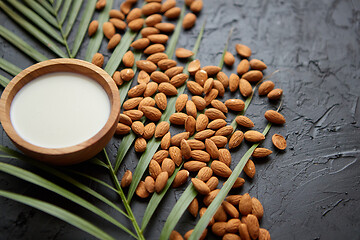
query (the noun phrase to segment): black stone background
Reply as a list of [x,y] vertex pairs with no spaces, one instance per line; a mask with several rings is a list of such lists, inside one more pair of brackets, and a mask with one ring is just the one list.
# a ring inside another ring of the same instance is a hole
[[[360,211],[359,176],[360,112],[359,87],[360,69],[360,2],[355,0],[321,0],[317,1],[273,0],[233,1],[204,0],[204,7],[194,28],[181,34],[177,47],[192,48],[203,21],[207,19],[206,29],[198,55],[202,65],[218,65],[230,28],[234,29],[228,49],[235,55],[235,43],[244,43],[253,49],[252,57],[263,60],[268,66],[265,75],[279,69],[282,70],[271,78],[284,91],[282,113],[288,119],[284,127],[272,127],[268,137],[262,145],[275,152],[265,160],[255,160],[257,172],[254,180],[247,179],[242,189],[232,192],[241,194],[248,192],[262,202],[265,213],[260,225],[269,230],[273,239],[360,239]],[[91,236],[53,217],[8,199],[0,198],[0,239],[94,239]],[[0,189],[12,191],[52,202],[70,210],[95,223],[117,239],[128,238],[123,232],[85,210],[52,193],[0,172]],[[169,191],[145,232],[146,239],[157,239],[168,214],[185,188]],[[266,124],[263,115],[267,109],[275,109],[279,102],[270,103],[267,98],[260,97],[256,94],[246,114],[255,122],[255,130],[262,130]],[[8,42],[0,37],[0,56],[22,68],[26,68],[35,62],[17,50]],[[55,57],[0,11],[0,22],[50,58]],[[275,132],[286,136],[288,147],[284,152],[277,151],[269,139]],[[83,196],[121,221],[126,221],[111,209],[68,185],[58,181],[62,185]],[[112,183],[104,170],[84,164],[75,167]],[[183,233],[194,227],[195,220],[186,212],[175,229]],[[119,174],[120,178],[125,169],[134,169],[139,157],[131,149]],[[135,197],[132,206],[139,223],[146,206],[146,202]],[[116,197],[97,184],[84,180],[88,185],[114,201],[119,201]],[[115,158],[120,139],[115,137],[107,147],[111,160]],[[233,164],[237,162],[248,148],[248,144],[243,143],[240,148],[232,152]],[[5,133],[1,130],[1,144],[13,147]],[[106,48],[105,40],[100,51],[108,57],[111,53]],[[20,162],[1,159],[30,169],[36,170]],[[87,47],[83,46],[78,57],[83,58]],[[228,74],[236,71],[236,67],[223,69]],[[242,98],[239,92],[225,96]],[[235,115],[229,113],[227,121],[231,121]],[[172,133],[179,132],[183,129],[171,128]],[[115,1],[114,7],[119,8],[121,1]],[[235,67],[240,59],[236,57]]]

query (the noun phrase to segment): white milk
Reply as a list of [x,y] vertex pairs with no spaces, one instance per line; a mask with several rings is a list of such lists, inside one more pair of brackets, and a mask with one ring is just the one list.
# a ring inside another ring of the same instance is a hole
[[41,147],[52,148],[59,148],[71,146],[78,144],[94,136],[106,123],[110,114],[110,101],[104,89],[94,80],[90,78],[79,74],[66,72],[53,73],[46,74],[35,79],[28,83],[18,92],[12,102],[10,110],[10,116],[12,124],[19,135],[28,142]]

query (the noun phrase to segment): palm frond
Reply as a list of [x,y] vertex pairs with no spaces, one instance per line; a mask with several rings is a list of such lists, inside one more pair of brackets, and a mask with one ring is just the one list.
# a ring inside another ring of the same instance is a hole
[[55,19],[54,15],[50,14],[43,6],[36,1],[34,0],[23,0],[26,4],[27,5],[35,12],[45,20],[53,26],[57,28],[58,26],[57,20]]
[[56,14],[57,14],[60,9],[60,8],[62,4],[63,0],[57,0],[55,4],[54,6],[53,4],[53,8]]
[[13,64],[2,58],[0,58],[0,68],[7,72],[13,76],[14,76],[21,72],[23,70]]
[[51,4],[45,0],[38,0],[36,1],[40,3],[38,4],[40,4],[50,13],[54,16],[56,15],[56,14]]
[[176,26],[173,34],[167,46],[166,53],[169,59],[172,59],[175,52],[177,43],[179,38],[182,27],[182,24],[185,12],[186,7],[185,3],[184,6],[182,8],[181,13],[179,17],[178,22]]
[[64,35],[66,39],[67,38],[71,31],[74,23],[78,14],[80,9],[83,2],[83,0],[76,0],[73,4],[72,8],[70,10],[66,27],[64,31]]
[[65,0],[65,3],[63,5],[59,19],[60,26],[61,24],[62,26],[65,20],[69,10],[72,3],[72,0]]
[[1,75],[0,76],[0,85],[1,85],[5,88],[10,81],[9,79]]

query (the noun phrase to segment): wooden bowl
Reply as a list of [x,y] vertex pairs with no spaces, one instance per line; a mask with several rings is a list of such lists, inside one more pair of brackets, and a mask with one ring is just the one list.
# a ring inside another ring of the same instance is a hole
[[[102,69],[88,62],[75,59],[66,59],[62,58],[45,61],[31,66],[21,72],[11,80],[3,92],[0,101],[0,118],[2,126],[9,137],[18,148],[27,155],[41,161],[56,165],[69,165],[79,163],[89,159],[101,151],[111,139],[115,131],[119,119],[120,107],[120,98],[118,89],[112,78]],[[55,72],[71,72],[81,74],[90,78],[98,82],[106,92],[109,98],[111,107],[109,117],[104,127],[91,138],[81,143],[69,147],[57,148],[45,148],[34,145],[26,141],[18,135],[14,128],[10,119],[10,107],[13,100],[18,91],[26,84],[36,78],[42,75]]]

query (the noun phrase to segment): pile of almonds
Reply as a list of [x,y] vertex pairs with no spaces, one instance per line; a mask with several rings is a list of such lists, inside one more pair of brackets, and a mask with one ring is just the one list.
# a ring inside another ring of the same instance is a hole
[[[137,2],[137,0],[126,0],[120,5],[120,10],[114,9],[110,10],[109,14],[110,20],[104,23],[102,27],[104,35],[109,41],[107,47],[110,50],[115,48],[121,40],[121,35],[116,31],[124,31],[127,27],[133,31],[136,32],[140,31],[142,38],[135,41],[130,45],[135,49],[143,51],[146,54],[150,55],[156,53],[160,53],[164,52],[165,48],[164,44],[168,41],[168,34],[173,32],[175,25],[168,22],[163,22],[163,16],[170,20],[173,20],[178,18],[181,12],[181,8],[176,6],[176,0],[167,0],[163,3],[158,0],[146,0],[147,4],[145,4],[140,8],[132,8]],[[184,29],[189,29],[194,26],[197,18],[194,13],[198,13],[202,10],[203,4],[203,0],[193,0],[185,2],[192,12],[187,13],[184,18],[182,24]],[[97,53],[93,56],[92,63],[102,68],[104,61],[104,57],[101,53]],[[100,23],[96,20],[94,20],[89,25],[88,34],[91,38],[97,31]],[[102,10],[106,5],[106,0],[98,0],[96,7],[97,10]]]

